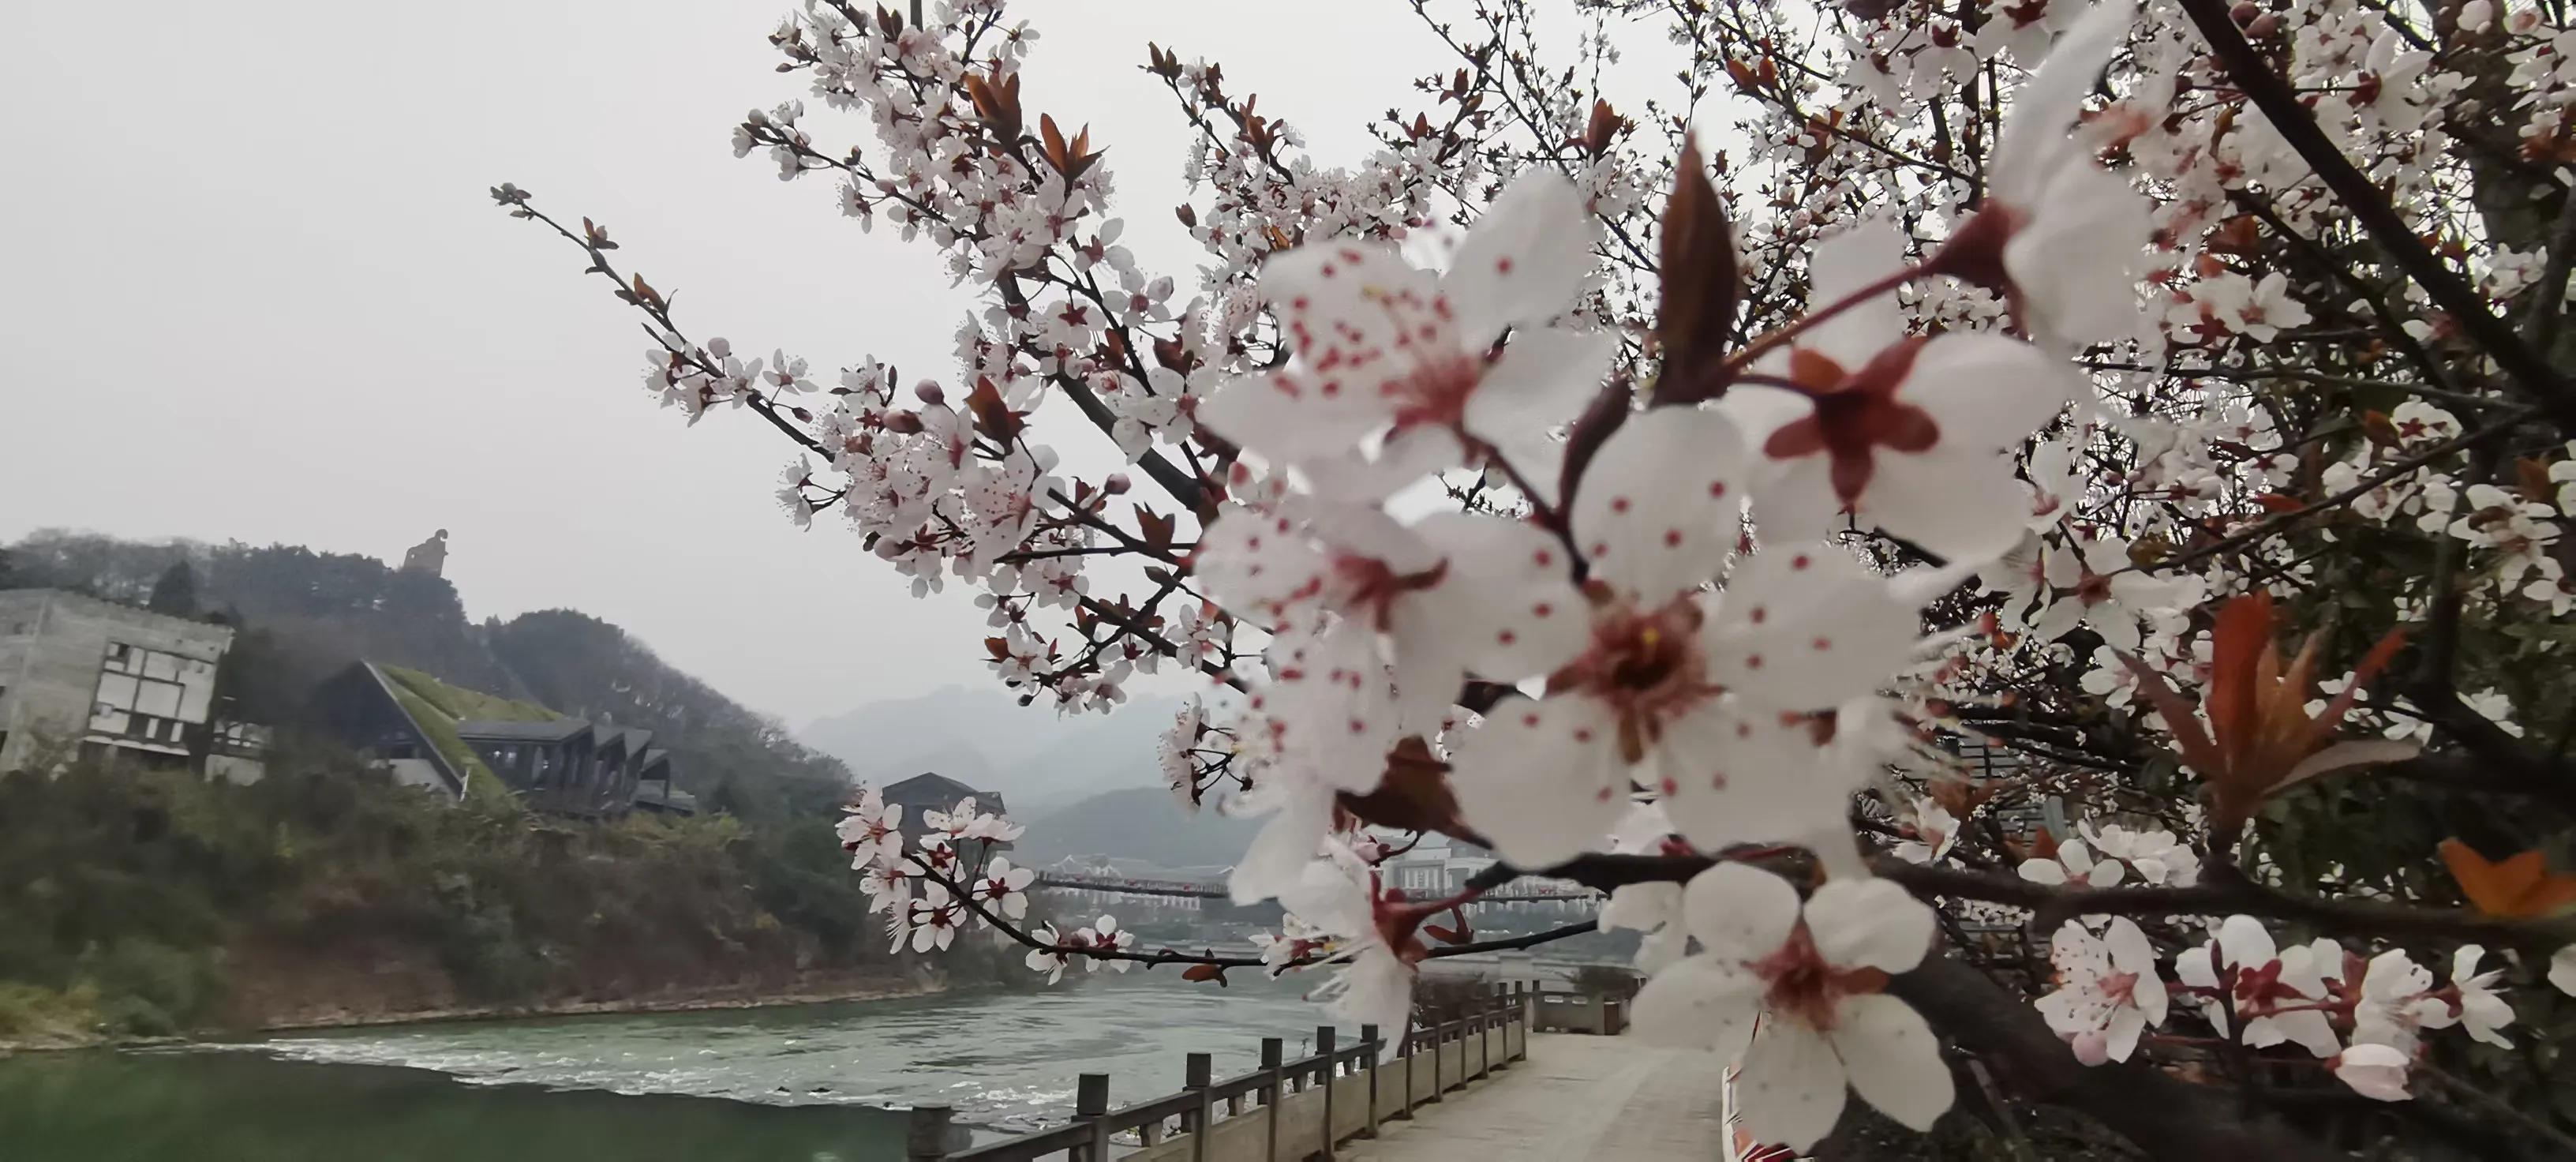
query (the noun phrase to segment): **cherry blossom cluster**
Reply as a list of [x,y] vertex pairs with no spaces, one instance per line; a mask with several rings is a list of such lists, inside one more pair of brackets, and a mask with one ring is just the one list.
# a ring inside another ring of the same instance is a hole
[[[2576,609],[2576,444],[2554,351],[2576,245],[2575,35],[2546,7],[2504,2],[1850,0],[1803,13],[1715,5],[1606,5],[1567,63],[1520,3],[1414,6],[1450,59],[1415,83],[1426,105],[1369,126],[1382,149],[1337,168],[1213,63],[1149,45],[1142,60],[1187,120],[1193,200],[1175,214],[1207,260],[1187,279],[1139,266],[1099,151],[1020,84],[1036,33],[992,0],[936,5],[929,27],[831,0],[788,18],[770,39],[809,91],[742,120],[732,144],[794,180],[830,171],[843,213],[937,246],[979,306],[958,328],[953,376],[908,381],[872,359],[830,375],[787,353],[686,338],[661,291],[617,270],[605,228],[556,222],[509,185],[495,199],[570,238],[654,325],[645,386],[687,417],[741,410],[799,445],[778,497],[799,525],[836,511],[923,594],[960,581],[989,618],[978,653],[1004,683],[1070,711],[1111,709],[1141,675],[1210,678],[1165,733],[1158,774],[1187,805],[1268,816],[1229,887],[1289,912],[1249,958],[1139,951],[1117,923],[1025,927],[1027,870],[973,865],[1000,824],[964,805],[903,837],[900,810],[863,798],[841,830],[896,943],[928,951],[991,922],[1051,981],[1073,962],[1330,972],[1315,994],[1339,1017],[1401,1028],[1417,965],[1464,939],[1431,921],[1512,875],[1551,872],[1610,889],[1600,927],[1641,934],[1642,1028],[1734,1059],[1750,1130],[1802,1151],[1830,1131],[1851,1095],[1916,1128],[1953,1106],[1946,1009],[1890,982],[1962,958],[2011,989],[2045,949],[2056,979],[2022,996],[2084,1064],[2147,1063],[2245,1083],[2243,1053],[2388,1101],[2421,1093],[2432,1061],[2456,1068],[2576,980],[2564,854],[2566,726],[2551,711]],[[1384,886],[1380,835],[1437,830],[1494,848],[1506,864],[1460,896],[1414,900]],[[1652,25],[1690,64],[1627,117],[1595,89],[1625,52],[1616,19]],[[1083,480],[1037,434],[1083,424],[1116,444],[1126,468]],[[824,147],[805,104],[868,118],[865,146]],[[2428,819],[2479,842],[2396,839],[2372,815]],[[2426,939],[2372,935],[2385,914]]]

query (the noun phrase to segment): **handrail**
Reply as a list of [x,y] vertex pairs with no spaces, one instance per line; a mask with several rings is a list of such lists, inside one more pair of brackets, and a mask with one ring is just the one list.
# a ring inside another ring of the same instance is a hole
[[[1208,1142],[1215,1130],[1263,1110],[1267,1127],[1253,1139],[1262,1159],[1277,1158],[1283,1144],[1299,1159],[1319,1152],[1328,1159],[1339,1142],[1363,1133],[1373,1135],[1382,1116],[1409,1116],[1414,1107],[1524,1056],[1531,1018],[1539,998],[1560,992],[1515,984],[1480,994],[1467,1012],[1420,1028],[1398,1044],[1393,1057],[1376,1026],[1364,1026],[1357,1043],[1335,1045],[1337,1031],[1328,1025],[1315,1030],[1316,1052],[1293,1060],[1284,1058],[1282,1038],[1264,1038],[1259,1069],[1220,1080],[1210,1075],[1208,1053],[1190,1053],[1185,1090],[1110,1108],[1107,1074],[1081,1074],[1071,1123],[951,1153],[948,1147],[952,1110],[945,1106],[918,1106],[912,1111],[906,1149],[907,1162],[1028,1162],[1061,1151],[1074,1162],[1108,1162],[1113,1139],[1130,1134],[1142,1149],[1189,1139],[1192,1159],[1215,1159]],[[1282,1105],[1309,1100],[1321,1111],[1322,1142],[1307,1138],[1305,1146],[1280,1141]],[[1335,1112],[1336,1091],[1366,1076],[1365,1121],[1346,1133],[1341,1126],[1350,1111]],[[1413,1058],[1430,1055],[1431,1092],[1416,1096]],[[1403,1074],[1401,1085],[1382,1095],[1378,1075],[1382,1064]],[[1442,1057],[1456,1056],[1456,1076],[1443,1077]],[[1498,1052],[1492,1041],[1499,1030],[1503,1044]]]

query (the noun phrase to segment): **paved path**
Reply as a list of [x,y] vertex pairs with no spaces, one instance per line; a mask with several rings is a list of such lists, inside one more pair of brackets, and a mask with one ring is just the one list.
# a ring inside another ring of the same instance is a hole
[[1414,1119],[1385,1122],[1379,1139],[1347,1142],[1337,1156],[1355,1162],[1588,1162],[1716,1162],[1722,1158],[1721,1061],[1710,1053],[1649,1048],[1628,1037],[1611,1038],[1566,1034],[1532,1034],[1526,1060],[1418,1112]]

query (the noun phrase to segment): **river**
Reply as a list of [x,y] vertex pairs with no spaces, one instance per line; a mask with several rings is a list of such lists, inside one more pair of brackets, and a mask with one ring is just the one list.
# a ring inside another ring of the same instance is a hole
[[24,1054],[0,1060],[0,1160],[7,1162],[513,1162],[679,1162],[891,1162],[902,1157],[903,1106],[944,1102],[977,1127],[1025,1128],[1064,1116],[1080,1072],[1109,1072],[1116,1103],[1178,1090],[1187,1051],[1214,1052],[1219,1077],[1254,1067],[1261,1036],[1284,1036],[1290,1057],[1303,1051],[1321,1017],[1290,982],[1246,981],[1225,989],[1142,975],[1073,982],[1039,993],[990,993],[707,1012],[440,1023],[307,1033],[165,1048]]

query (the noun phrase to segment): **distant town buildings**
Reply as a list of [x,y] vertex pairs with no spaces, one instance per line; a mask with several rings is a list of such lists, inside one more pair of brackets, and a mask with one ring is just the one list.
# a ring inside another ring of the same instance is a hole
[[696,811],[694,796],[673,786],[671,757],[651,731],[564,717],[548,709],[446,684],[418,671],[361,661],[324,684],[315,706],[328,729],[402,782],[462,798],[482,787],[516,795],[536,810],[586,817],[612,816],[640,810],[687,814]]
[[[221,720],[215,692],[217,666],[235,636],[230,627],[154,612],[57,589],[0,590],[0,773],[78,756],[190,767],[203,755],[206,774],[243,781],[257,780],[266,746],[266,728]],[[56,743],[70,749],[65,754],[44,753]]]

